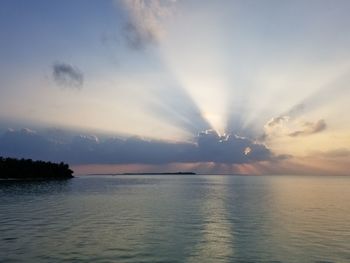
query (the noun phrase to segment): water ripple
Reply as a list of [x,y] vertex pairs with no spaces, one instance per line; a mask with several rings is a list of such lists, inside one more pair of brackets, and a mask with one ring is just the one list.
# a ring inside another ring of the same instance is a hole
[[158,176],[84,177],[76,178],[66,182],[1,182],[0,187],[0,262],[350,262],[350,178],[268,176],[256,177],[221,176]]

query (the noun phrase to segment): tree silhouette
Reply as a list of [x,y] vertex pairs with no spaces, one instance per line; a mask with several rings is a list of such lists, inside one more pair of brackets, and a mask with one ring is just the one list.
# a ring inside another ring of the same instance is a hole
[[6,158],[0,157],[0,179],[38,179],[42,180],[51,179],[68,179],[73,177],[73,171],[69,168],[68,164],[62,162],[58,164],[49,162],[39,161],[34,161],[31,159],[24,159]]

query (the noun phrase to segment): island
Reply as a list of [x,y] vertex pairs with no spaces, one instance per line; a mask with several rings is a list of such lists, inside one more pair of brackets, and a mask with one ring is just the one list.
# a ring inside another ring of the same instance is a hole
[[129,172],[127,173],[99,173],[87,174],[90,175],[94,176],[99,175],[108,175],[115,176],[132,175],[196,175],[196,173],[194,172],[152,172]]
[[73,171],[69,167],[69,165],[62,162],[60,163],[56,163],[41,161],[34,161],[30,159],[24,159],[6,158],[0,157],[0,179],[5,180],[55,180],[68,179],[73,178]]
[[191,172],[158,172],[154,173],[146,172],[141,172],[137,173],[124,173],[120,175],[194,175],[197,173]]

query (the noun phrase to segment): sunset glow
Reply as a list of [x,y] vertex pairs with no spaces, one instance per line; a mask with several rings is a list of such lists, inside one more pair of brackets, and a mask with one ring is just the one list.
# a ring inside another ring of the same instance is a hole
[[[265,1],[243,1],[117,0],[113,1],[75,1],[60,5],[43,1],[25,2],[21,6],[15,1],[4,1],[0,13],[0,25],[4,40],[0,44],[0,132],[0,155],[57,161],[64,160],[75,167],[77,173],[96,173],[142,171],[173,171],[184,170],[205,173],[222,173],[263,174],[267,173],[350,174],[350,121],[349,117],[350,35],[346,33],[350,25],[349,1],[293,1],[287,2]],[[57,19],[61,12],[65,12],[65,19]]]

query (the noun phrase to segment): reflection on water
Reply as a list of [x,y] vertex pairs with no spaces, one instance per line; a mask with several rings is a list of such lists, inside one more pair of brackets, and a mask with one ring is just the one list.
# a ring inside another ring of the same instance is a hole
[[242,262],[350,262],[350,177],[316,177],[268,176],[254,177],[232,176],[156,176],[121,176],[81,177],[66,181],[38,182],[0,182],[0,261],[7,262],[75,262]]
[[20,196],[23,195],[33,195],[50,194],[64,192],[68,191],[71,181],[67,180],[39,181],[32,180],[34,181],[12,180],[6,180],[4,181],[0,181],[0,192],[2,195],[2,197],[12,197],[16,195]]
[[233,258],[234,251],[233,240],[234,234],[233,236],[232,224],[230,224],[228,212],[225,204],[228,202],[227,197],[227,179],[230,177],[215,177],[209,178],[209,181],[206,186],[206,193],[202,200],[200,208],[200,212],[202,219],[201,240],[194,248],[187,262],[203,262],[212,261],[216,262],[221,261],[227,261]]

